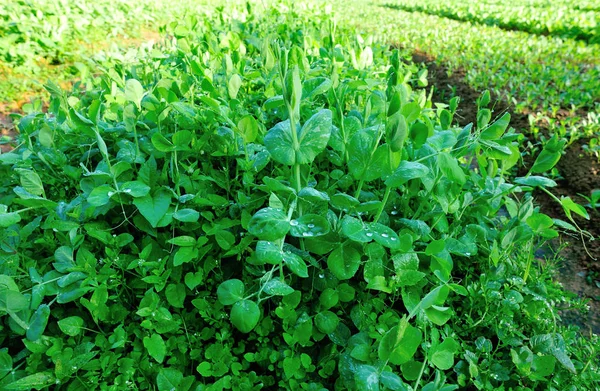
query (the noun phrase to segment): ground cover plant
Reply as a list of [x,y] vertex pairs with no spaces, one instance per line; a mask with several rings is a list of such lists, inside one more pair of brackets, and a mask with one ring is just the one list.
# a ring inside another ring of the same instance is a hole
[[589,339],[559,323],[557,306],[584,307],[552,281],[552,261],[535,259],[536,250],[562,230],[577,230],[572,216],[588,213],[568,197],[555,199],[565,210],[565,220],[553,220],[539,211],[530,194],[534,188],[550,192],[555,182],[540,175],[554,167],[561,153],[550,145],[539,154],[527,176],[514,178],[509,175],[520,159],[519,136],[510,126],[510,115],[491,111],[489,94],[479,98],[477,123],[456,127],[457,99],[434,103],[425,90],[427,79],[405,54],[330,22],[320,23],[326,9],[279,5],[267,11],[253,11],[251,5],[168,25],[165,29],[174,38],[160,51],[150,51],[133,66],[117,63],[82,91],[67,93],[52,83],[45,85],[52,97],[47,114],[34,109],[20,120],[21,143],[15,151],[0,155],[0,386],[7,390],[49,389],[82,390],[98,389],[219,390],[227,389],[356,390],[594,390],[599,379],[596,336]]

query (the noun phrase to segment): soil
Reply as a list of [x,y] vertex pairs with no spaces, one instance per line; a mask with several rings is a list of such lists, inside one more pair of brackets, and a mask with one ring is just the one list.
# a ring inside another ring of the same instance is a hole
[[13,148],[10,141],[14,140],[17,134],[14,127],[12,119],[0,111],[0,153],[5,153],[9,151]]
[[[566,309],[560,312],[564,323],[579,325],[584,330],[600,334],[600,209],[597,213],[590,213],[590,220],[576,218],[577,225],[597,240],[584,239],[579,235],[568,236],[564,235],[550,244],[554,250],[563,247],[559,254],[562,260],[557,278],[566,289],[589,301],[590,310],[585,317],[578,311]],[[469,123],[476,123],[476,101],[483,91],[476,91],[466,83],[466,70],[454,67],[451,72],[442,64],[437,63],[434,58],[423,52],[415,51],[412,56],[413,62],[427,66],[428,78],[433,89],[433,101],[438,102],[446,102],[455,95],[461,98],[456,115],[457,122],[463,126]],[[568,196],[581,205],[587,204],[586,200],[578,194],[589,195],[592,189],[600,189],[600,165],[597,159],[585,153],[582,146],[586,144],[586,140],[578,140],[568,147],[557,166],[562,178],[557,180],[557,185],[551,192],[558,197]],[[511,115],[511,126],[529,138],[532,143],[536,142],[528,132],[533,112],[517,112],[498,96],[494,96],[495,102],[493,109],[494,117],[508,111]],[[554,218],[567,220],[561,206],[544,192],[534,194],[542,212]],[[573,113],[566,110],[561,110],[553,117],[563,119],[573,115],[580,117],[586,114],[581,112]],[[549,130],[547,122],[536,120],[536,126],[547,135]],[[525,174],[531,162],[526,160],[521,173]],[[541,254],[542,258],[552,256],[553,249]]]

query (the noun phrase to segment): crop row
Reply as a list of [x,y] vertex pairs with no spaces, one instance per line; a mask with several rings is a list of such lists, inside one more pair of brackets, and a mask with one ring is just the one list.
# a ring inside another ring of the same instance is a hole
[[[542,8],[553,8],[551,7],[569,8],[574,10],[593,11],[600,11],[600,4],[595,0],[517,0],[510,3],[519,6],[526,6]],[[506,4],[506,2],[499,0],[484,0],[479,3],[495,5],[499,5]]]
[[[398,43],[411,50],[418,49],[431,55],[451,69],[460,68],[465,69],[467,82],[476,90],[490,89],[515,107],[517,111],[535,112],[540,111],[551,116],[561,108],[569,110],[580,108],[592,112],[590,118],[581,118],[577,123],[587,121],[592,125],[585,128],[588,133],[598,132],[598,127],[594,125],[595,112],[599,111],[600,93],[600,58],[596,45],[583,45],[579,42],[546,36],[539,36],[517,31],[507,31],[493,26],[475,25],[423,13],[403,11],[383,5],[379,6],[360,2],[351,5],[335,2],[343,23],[355,27],[360,31],[375,33],[379,39],[392,43]],[[571,119],[568,132],[581,132]]]
[[600,13],[593,11],[586,11],[574,10],[571,6],[535,7],[516,3],[504,4],[494,4],[454,0],[441,2],[436,0],[417,1],[413,0],[394,0],[388,5],[404,10],[422,12],[458,20],[497,26],[507,29],[514,29],[536,34],[551,35],[569,39],[583,40],[590,43],[600,43]]

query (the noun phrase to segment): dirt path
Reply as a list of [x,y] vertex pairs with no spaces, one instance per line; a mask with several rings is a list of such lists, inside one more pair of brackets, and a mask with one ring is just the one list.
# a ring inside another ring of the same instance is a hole
[[[590,310],[586,318],[581,316],[579,312],[566,310],[561,312],[563,321],[579,325],[584,330],[591,330],[600,335],[600,270],[600,218],[600,214],[590,215],[591,220],[577,219],[578,225],[598,239],[594,241],[587,241],[585,245],[579,236],[565,236],[551,243],[554,248],[559,249],[563,243],[567,243],[559,254],[563,260],[557,277],[566,289],[575,293],[580,297],[590,299]],[[483,91],[476,91],[466,83],[466,73],[464,69],[453,69],[449,77],[447,68],[437,63],[433,57],[421,52],[415,52],[412,57],[414,63],[425,65],[428,69],[428,79],[434,90],[433,97],[434,101],[445,102],[455,95],[461,98],[456,117],[460,125],[476,122],[476,101]],[[600,165],[596,159],[584,154],[583,147],[585,140],[579,140],[569,147],[557,166],[559,171],[564,179],[557,180],[558,186],[551,191],[557,196],[569,196],[580,204],[585,205],[586,201],[577,193],[588,195],[592,189],[600,188]],[[528,114],[516,113],[514,109],[495,96],[494,114],[507,111],[511,113],[511,126],[535,142],[529,133],[530,119]],[[560,205],[542,191],[534,195],[542,212],[554,218],[567,220]],[[538,121],[536,125],[544,132],[549,130],[547,124]],[[564,117],[571,114],[562,110],[558,115]]]

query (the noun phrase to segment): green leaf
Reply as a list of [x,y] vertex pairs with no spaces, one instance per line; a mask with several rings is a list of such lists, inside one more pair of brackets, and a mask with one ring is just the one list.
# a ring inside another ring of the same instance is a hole
[[19,213],[15,212],[6,213],[8,208],[6,205],[0,204],[0,227],[5,228],[17,223],[21,221],[21,217],[20,217]]
[[271,242],[261,240],[257,242],[256,251],[256,258],[262,263],[260,264],[267,263],[276,265],[283,261],[283,253],[279,247],[279,246]]
[[220,230],[215,233],[215,238],[217,242],[217,243],[221,248],[225,250],[229,250],[235,243],[235,237],[231,232],[224,230]]
[[90,193],[87,199],[90,204],[94,206],[101,206],[105,205],[109,202],[112,195],[116,193],[115,189],[108,185],[102,185],[93,189]]
[[191,290],[192,290],[202,283],[204,279],[204,273],[202,269],[201,269],[196,272],[197,273],[188,272],[185,276],[184,281],[186,286]]
[[380,380],[381,384],[391,390],[396,391],[407,391],[408,389],[405,384],[399,376],[392,372],[388,371],[382,371],[380,375]]
[[159,334],[154,333],[149,337],[143,337],[143,343],[144,347],[148,350],[149,355],[157,361],[157,362],[162,363],[165,357],[166,353],[166,346],[164,341]]
[[308,271],[307,266],[304,260],[299,256],[289,251],[285,251],[283,254],[283,260],[288,268],[295,274],[302,278],[308,278]]
[[410,180],[426,176],[429,172],[429,168],[421,163],[407,161],[403,160],[391,176],[385,181],[385,185],[390,187],[395,188],[399,187]]
[[590,219],[589,215],[583,206],[576,203],[569,197],[562,196],[560,200],[561,204],[566,215],[571,219],[572,219],[571,211],[588,220]]
[[180,283],[178,284],[168,284],[165,290],[165,294],[167,301],[172,307],[179,308],[184,308],[184,303],[186,296],[185,285]]
[[432,363],[437,367],[442,370],[447,370],[451,369],[454,365],[454,355],[457,351],[460,345],[452,337],[448,337],[440,344],[430,349],[429,353],[429,357]]
[[260,318],[260,311],[258,306],[255,302],[248,300],[242,300],[235,303],[232,308],[230,318],[232,323],[237,329],[243,333],[248,333],[253,330],[256,325],[257,325]]
[[153,195],[146,195],[146,196],[134,199],[133,203],[138,209],[144,218],[150,223],[152,227],[156,228],[159,222],[166,214],[170,204],[171,197],[171,193],[164,189],[156,190]]
[[419,346],[422,340],[421,331],[409,324],[406,318],[403,318],[398,326],[392,327],[384,336],[381,340],[378,349],[378,357],[382,360],[387,360],[396,365],[401,365],[411,360]]
[[157,132],[152,135],[151,140],[151,141],[153,145],[158,151],[166,153],[174,151],[176,149],[175,146],[160,133]]
[[244,294],[245,288],[244,284],[241,280],[235,279],[230,279],[220,284],[217,290],[217,294],[219,302],[224,305],[231,305],[236,303],[244,298]]
[[16,168],[15,171],[19,174],[21,186],[27,191],[32,194],[38,196],[42,196],[44,193],[44,189],[42,181],[39,175],[35,172],[30,170]]
[[557,164],[561,157],[561,152],[554,152],[544,149],[539,155],[535,161],[530,171],[533,173],[541,173],[549,171]]
[[196,222],[199,220],[200,214],[199,212],[193,209],[185,208],[186,209],[181,209],[174,213],[173,214],[173,218],[179,221],[184,222]]
[[404,145],[404,143],[408,134],[408,127],[407,122],[404,116],[400,112],[396,112],[393,116],[388,118],[386,125],[386,129],[387,141],[392,151],[395,152],[401,151]]
[[252,234],[263,240],[272,241],[279,239],[285,236],[291,228],[290,223],[286,215],[281,210],[273,208],[263,208],[254,214],[254,215],[249,222],[248,227],[248,231]]
[[127,100],[136,104],[137,107],[139,108],[144,95],[144,88],[138,80],[134,79],[128,79],[125,84],[124,95]]
[[49,317],[51,312],[49,306],[45,304],[41,304],[38,308],[34,313],[31,319],[29,324],[29,328],[26,334],[27,339],[31,341],[35,341],[39,339],[43,334],[45,330],[48,323]]
[[354,378],[358,390],[371,391],[380,391],[379,382],[379,372],[377,368],[373,366],[367,365],[359,365],[354,374]]
[[186,247],[182,247],[177,250],[173,259],[173,266],[179,266],[185,263],[190,262],[198,257],[199,253],[198,249],[190,246]]
[[289,222],[290,226],[290,235],[297,237],[312,237],[326,235],[330,230],[330,226],[328,220],[322,216],[314,214],[307,214]]
[[0,378],[4,378],[7,374],[11,372],[13,368],[13,360],[11,356],[5,351],[4,350],[0,350]]
[[296,163],[301,164],[308,164],[313,162],[317,155],[323,151],[327,145],[331,133],[332,125],[332,114],[330,110],[322,109],[311,117],[304,125],[299,133],[299,147],[296,153]]
[[69,336],[76,336],[81,333],[84,326],[84,322],[82,318],[78,316],[72,316],[60,320],[57,322],[59,327],[62,332]]
[[259,131],[258,123],[254,117],[250,115],[246,115],[237,123],[238,130],[244,139],[245,143],[250,143],[254,142],[257,136]]
[[[140,197],[146,196],[150,191],[150,187],[142,182],[138,181],[130,181],[132,182],[127,182],[120,186],[120,190],[125,193],[130,195],[135,198]],[[89,202],[89,197],[88,200]]]
[[339,323],[339,319],[337,315],[330,311],[322,311],[315,316],[315,324],[320,331],[325,334],[329,334],[336,330]]
[[316,77],[311,79],[306,80],[302,83],[303,93],[304,98],[308,99],[314,96],[322,94],[326,92],[331,88],[333,84],[329,78],[323,77]]
[[161,368],[157,376],[157,386],[159,391],[172,391],[177,390],[179,386],[183,380],[183,374],[179,370],[172,368]]
[[350,239],[356,242],[365,243],[371,242],[373,239],[373,234],[370,229],[370,227],[366,225],[360,220],[349,215],[346,215],[342,220],[341,225],[343,234],[347,236]]
[[443,174],[448,178],[454,182],[460,184],[462,187],[466,182],[466,177],[462,169],[459,165],[456,159],[446,152],[440,152],[438,156],[438,165]]
[[[380,177],[382,173],[381,171],[384,163],[384,154],[376,154],[378,142],[380,136],[380,132],[379,128],[369,128],[358,131],[350,140],[348,148],[348,153],[349,157],[348,166],[349,171],[356,180],[363,180],[367,182],[374,180]],[[378,147],[383,149],[387,154],[387,147]]]
[[328,256],[327,263],[329,269],[335,277],[341,280],[349,279],[353,277],[359,269],[361,257],[359,252],[354,248],[348,245],[340,245]]
[[264,290],[268,295],[284,296],[288,295],[294,292],[294,289],[292,288],[284,282],[278,279],[273,279],[269,281],[264,285]]
[[22,378],[14,382],[4,385],[4,390],[20,391],[24,391],[34,389],[40,390],[41,389],[55,384],[55,378],[52,372],[47,371],[45,372],[39,372]]
[[482,131],[480,137],[484,140],[488,140],[495,141],[500,139],[508,126],[510,122],[511,117],[510,113],[506,112],[502,117],[497,120],[491,125]]
[[227,86],[229,95],[231,99],[235,99],[236,98],[240,88],[242,84],[242,80],[240,76],[238,74],[234,74],[229,80]]
[[518,177],[514,179],[515,183],[526,186],[539,187],[553,187],[557,186],[557,183],[551,179],[540,176],[529,176],[527,177]]
[[382,224],[378,223],[370,223],[369,226],[370,230],[373,234],[373,238],[375,241],[383,246],[394,249],[400,247],[400,241],[396,233],[390,228]]

